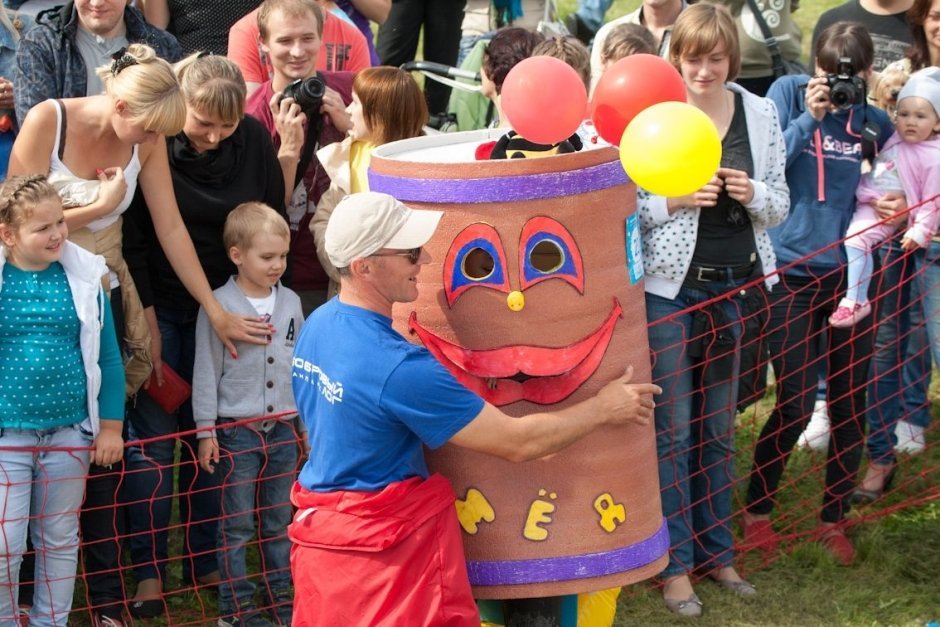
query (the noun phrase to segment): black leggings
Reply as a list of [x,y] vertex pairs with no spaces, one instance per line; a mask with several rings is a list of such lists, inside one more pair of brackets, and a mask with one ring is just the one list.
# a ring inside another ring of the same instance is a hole
[[[821,520],[825,522],[840,522],[845,515],[863,450],[866,387],[873,342],[872,321],[878,318],[875,312],[850,329],[837,329],[828,325],[828,319],[845,290],[844,276],[828,276],[822,279],[781,275],[781,282],[774,287],[770,295],[770,355],[777,381],[776,405],[757,442],[747,495],[747,511],[756,515],[769,514],[773,509],[780,480],[790,454],[810,418],[817,392],[819,367],[824,362],[827,368],[827,397],[831,434],[826,462],[825,487]],[[821,351],[819,337],[824,329],[829,336],[826,345]]]

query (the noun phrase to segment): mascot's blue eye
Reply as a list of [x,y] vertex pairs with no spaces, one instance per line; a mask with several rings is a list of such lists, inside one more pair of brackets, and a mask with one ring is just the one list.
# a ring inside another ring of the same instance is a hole
[[520,252],[521,286],[523,290],[539,282],[553,278],[559,278],[568,282],[583,294],[584,277],[582,260],[579,248],[568,230],[556,220],[543,216],[538,216],[529,220],[523,228],[520,240]]
[[461,231],[450,246],[443,265],[445,294],[449,305],[453,305],[460,296],[470,288],[480,286],[508,293],[509,289],[505,255],[499,235],[492,226],[480,223],[471,225]]

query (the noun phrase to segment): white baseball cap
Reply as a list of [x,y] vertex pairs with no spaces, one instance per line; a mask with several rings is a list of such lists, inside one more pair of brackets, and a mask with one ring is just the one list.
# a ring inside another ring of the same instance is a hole
[[325,249],[330,260],[336,268],[348,267],[354,259],[368,257],[383,248],[406,250],[422,247],[430,240],[443,214],[441,211],[410,209],[390,195],[376,192],[363,192],[348,195],[334,208],[325,232]]

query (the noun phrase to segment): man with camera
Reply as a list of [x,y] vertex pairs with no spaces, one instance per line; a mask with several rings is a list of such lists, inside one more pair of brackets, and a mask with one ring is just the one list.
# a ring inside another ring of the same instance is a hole
[[308,225],[321,195],[329,187],[330,179],[317,160],[315,153],[319,147],[342,140],[352,123],[345,108],[351,101],[352,72],[317,72],[316,68],[323,29],[324,15],[316,0],[265,0],[259,9],[258,20],[261,47],[273,66],[273,76],[248,98],[246,112],[260,120],[272,135],[285,180],[288,216],[291,228],[292,287],[301,297],[304,313],[308,314],[325,301],[329,279],[319,262]]

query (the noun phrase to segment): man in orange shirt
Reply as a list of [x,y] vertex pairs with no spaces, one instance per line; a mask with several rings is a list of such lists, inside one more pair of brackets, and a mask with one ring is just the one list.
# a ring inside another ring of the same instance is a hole
[[[322,42],[316,69],[323,71],[342,71],[355,72],[371,66],[368,48],[365,38],[354,25],[332,14],[329,5],[334,3],[320,1],[324,16],[323,31],[321,37]],[[233,25],[229,32],[228,49],[228,57],[239,66],[245,79],[249,95],[263,83],[273,77],[273,67],[269,59],[260,46],[257,16],[259,8],[245,16]]]

